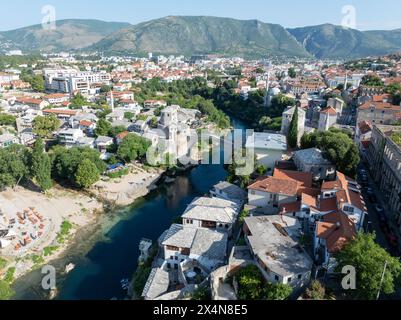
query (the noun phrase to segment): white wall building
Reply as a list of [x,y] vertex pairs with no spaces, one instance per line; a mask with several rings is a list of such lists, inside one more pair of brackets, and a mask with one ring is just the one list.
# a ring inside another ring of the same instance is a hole
[[273,170],[275,166],[277,161],[281,161],[285,152],[287,151],[287,137],[281,134],[263,133],[254,133],[253,135],[248,137],[246,144],[246,148],[249,152],[253,150],[257,158],[258,164],[266,167],[269,171]]

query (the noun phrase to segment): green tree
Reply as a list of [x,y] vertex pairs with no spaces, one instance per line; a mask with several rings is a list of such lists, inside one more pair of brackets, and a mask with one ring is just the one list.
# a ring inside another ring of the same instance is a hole
[[67,149],[62,146],[56,146],[51,150],[51,154],[53,166],[53,174],[54,178],[60,182],[67,182],[75,186],[80,187],[76,180],[76,174],[79,166],[82,162],[83,158],[84,159],[88,160],[94,164],[99,174],[103,173],[106,169],[106,165],[100,158],[100,153],[96,150],[88,148],[76,148]]
[[[354,266],[356,270],[356,290],[350,290],[346,293],[356,299],[367,299],[371,300],[376,299],[379,289],[384,294],[388,295],[394,293],[401,274],[401,264],[398,258],[393,257],[384,249],[375,242],[376,234],[365,234],[361,233],[335,256],[338,263],[337,271],[341,272],[342,268],[346,266]],[[382,283],[382,278],[384,267],[387,263],[383,281]]]
[[376,75],[367,75],[362,78],[361,84],[367,86],[372,86],[383,87],[384,85],[383,81]]
[[262,128],[264,128],[271,124],[273,121],[270,117],[266,116],[263,116],[259,121],[259,126]]
[[0,126],[14,126],[15,128],[16,122],[16,117],[15,117],[11,115],[4,114],[0,114]]
[[60,126],[60,122],[57,118],[56,116],[52,115],[48,116],[38,116],[34,119],[33,126],[33,132],[37,135],[42,138],[49,138],[53,132],[57,130]]
[[44,92],[45,90],[45,83],[44,79],[42,75],[35,75],[30,83],[32,87],[33,90],[40,92]]
[[75,109],[79,109],[89,104],[85,97],[79,92],[71,99],[71,108]]
[[104,119],[100,119],[97,124],[95,131],[95,135],[98,136],[108,136],[110,131],[112,128],[112,127],[111,123]]
[[291,148],[296,148],[298,144],[298,119],[299,121],[298,114],[298,107],[296,107],[294,113],[292,120],[290,124],[288,135],[288,143]]
[[309,134],[305,134],[302,138],[301,145],[302,149],[311,148],[317,148],[323,151],[325,157],[335,165],[339,171],[349,176],[354,176],[356,172],[356,169],[360,161],[360,159],[358,147],[346,131],[334,128],[330,128],[330,130],[323,132],[316,132]]
[[0,150],[0,188],[3,189],[6,187],[13,187],[18,186],[23,179],[28,179],[30,171],[29,168],[29,152],[25,146],[19,145],[14,145],[1,149]]
[[289,285],[285,284],[277,284],[267,283],[265,290],[265,295],[267,300],[285,300],[289,298],[292,293],[293,289]]
[[95,164],[89,160],[88,159],[84,159],[79,165],[77,169],[77,171],[75,175],[75,180],[77,184],[78,187],[83,188],[88,188],[98,181],[100,178],[99,172]]
[[289,67],[288,74],[290,78],[296,78],[297,74],[294,68],[292,66],[290,69]]
[[124,126],[117,126],[115,127],[111,127],[108,133],[108,136],[113,138],[117,136],[117,135],[126,131],[127,131],[127,128]]
[[281,117],[286,108],[290,106],[295,106],[296,102],[294,99],[290,98],[283,94],[279,94],[273,98],[271,102],[271,106],[268,110],[268,115],[271,117]]
[[309,288],[306,290],[305,295],[306,299],[315,300],[324,300],[325,298],[325,288],[320,281],[316,280],[313,280]]
[[254,265],[250,265],[240,270],[235,274],[235,278],[237,279],[239,288],[238,293],[238,298],[242,300],[259,300],[263,299],[265,287],[263,282],[264,282],[262,275],[258,268]]
[[137,159],[144,156],[151,145],[150,141],[139,136],[135,134],[128,134],[123,140],[119,147],[117,152],[117,156],[122,160],[127,163]]
[[124,118],[128,120],[130,120],[134,118],[135,116],[135,114],[131,112],[125,112],[124,114]]
[[245,219],[247,216],[248,218],[250,214],[249,210],[243,210],[239,215],[239,221],[242,225],[245,221]]
[[31,174],[34,180],[43,191],[49,190],[52,186],[51,172],[52,170],[50,157],[44,152],[44,144],[42,139],[38,139],[35,143],[32,151],[31,160]]
[[151,121],[150,122],[150,127],[155,128],[159,127],[158,126],[158,122],[159,122],[157,117],[152,117]]
[[14,295],[14,291],[13,291],[8,283],[2,280],[0,280],[0,300],[8,300]]

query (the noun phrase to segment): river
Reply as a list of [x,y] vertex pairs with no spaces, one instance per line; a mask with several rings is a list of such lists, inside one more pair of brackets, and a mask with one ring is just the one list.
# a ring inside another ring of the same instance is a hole
[[[120,279],[131,279],[136,268],[139,255],[139,241],[144,237],[157,241],[158,237],[170,226],[174,218],[182,215],[188,205],[195,198],[207,194],[213,185],[226,179],[227,173],[222,165],[200,165],[184,175],[177,177],[173,184],[162,185],[147,196],[137,201],[131,206],[119,212],[114,212],[106,215],[91,237],[85,232],[81,235],[80,244],[70,250],[66,256],[52,263],[59,272],[57,279],[58,294],[57,299],[64,300],[109,300],[113,298],[122,299],[126,298],[126,292],[121,289]],[[15,282],[13,287],[16,292],[14,299],[45,299],[49,295],[41,287],[41,271],[33,271]],[[67,275],[62,275],[63,268],[72,261],[77,267]],[[245,129],[244,125],[239,121],[232,119],[233,126],[237,129]]]

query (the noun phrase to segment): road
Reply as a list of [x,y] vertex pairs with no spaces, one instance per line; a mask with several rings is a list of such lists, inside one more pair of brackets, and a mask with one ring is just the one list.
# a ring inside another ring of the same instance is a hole
[[[369,201],[369,199],[366,188],[363,188],[362,193],[369,214],[368,219],[372,224],[373,229],[376,234],[376,241],[380,246],[384,248],[389,252],[394,255],[398,252],[392,247],[387,239],[387,235],[383,231],[380,225],[380,221],[379,216],[375,209],[375,204]],[[377,199],[377,203],[384,207],[385,202],[384,197],[381,192],[376,185],[370,175],[366,167],[362,163],[358,169],[363,169],[367,172],[369,188],[370,186],[374,191],[374,193]]]

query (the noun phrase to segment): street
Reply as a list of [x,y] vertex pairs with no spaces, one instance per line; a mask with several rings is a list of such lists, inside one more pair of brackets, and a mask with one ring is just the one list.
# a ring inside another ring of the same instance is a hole
[[[377,204],[381,205],[382,207],[386,207],[383,205],[385,202],[384,197],[374,182],[365,166],[361,164],[358,170],[365,170],[368,178],[368,182],[367,186],[362,188],[362,194],[368,210],[368,218],[365,222],[366,227],[369,221],[371,223],[373,230],[376,234],[376,241],[380,246],[384,248],[390,253],[394,255],[398,254],[398,249],[390,245],[387,235],[384,233],[383,229],[378,212],[376,211],[375,206]],[[369,199],[367,188],[368,187],[373,189],[375,197],[377,198],[377,203],[372,203]],[[358,181],[359,183],[362,181]]]

